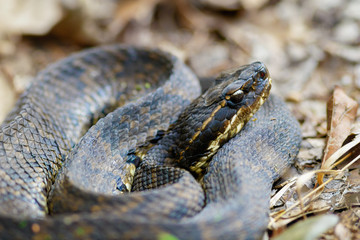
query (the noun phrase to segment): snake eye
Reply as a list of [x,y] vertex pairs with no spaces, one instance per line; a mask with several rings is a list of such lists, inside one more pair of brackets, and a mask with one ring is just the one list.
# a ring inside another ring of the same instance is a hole
[[264,79],[264,77],[265,79],[267,75],[267,71],[264,69],[260,71],[259,74],[260,78]]
[[243,91],[239,89],[239,90],[236,91],[229,96],[231,101],[231,102],[235,103],[239,103],[243,98],[244,97],[244,93]]

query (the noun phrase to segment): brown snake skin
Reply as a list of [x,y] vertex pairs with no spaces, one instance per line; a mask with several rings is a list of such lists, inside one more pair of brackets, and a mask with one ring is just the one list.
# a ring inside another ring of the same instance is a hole
[[151,142],[162,144],[158,139],[177,119],[181,111],[200,94],[199,84],[193,73],[177,59],[163,52],[115,45],[91,49],[72,56],[52,65],[39,74],[34,83],[23,95],[0,128],[0,239],[220,239],[259,239],[266,228],[271,185],[291,163],[297,154],[301,138],[299,126],[282,101],[272,95],[244,128],[215,154],[200,184],[187,170],[176,167],[142,163],[136,171],[133,189],[146,190],[129,194],[118,191],[126,175],[125,170],[131,170],[132,154],[137,148]]

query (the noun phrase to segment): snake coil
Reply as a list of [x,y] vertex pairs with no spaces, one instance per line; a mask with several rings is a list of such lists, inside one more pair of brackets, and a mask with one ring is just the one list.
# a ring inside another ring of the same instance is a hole
[[[267,78],[261,63],[255,63],[222,75],[217,80],[214,88],[193,101],[200,93],[199,83],[193,73],[178,59],[164,52],[116,45],[95,48],[78,53],[48,67],[37,76],[33,84],[22,96],[0,128],[0,239],[7,239],[138,239],[159,239],[163,238],[194,239],[259,239],[266,228],[270,193],[272,184],[291,163],[297,154],[301,138],[299,125],[281,100],[272,95],[254,115],[258,107],[249,104],[259,96],[263,96],[258,78]],[[169,128],[177,130],[176,123],[184,119],[196,124],[181,128],[186,136],[165,134]],[[138,148],[144,148],[144,160],[138,165],[136,155]],[[242,102],[247,110],[238,115],[235,102]],[[121,192],[133,181],[132,188],[140,191],[129,194]],[[192,150],[196,148],[204,149],[206,154],[189,153],[181,149]],[[222,134],[210,135],[208,127],[219,130]],[[175,155],[185,160],[178,162],[169,161]],[[254,114],[253,118],[243,127],[235,127],[248,120]],[[169,146],[172,138],[178,145]],[[156,146],[150,149],[145,146],[150,143]],[[219,107],[208,107],[215,102]],[[220,95],[222,101],[213,100]],[[199,144],[194,147],[186,147],[190,144]],[[202,175],[200,183],[195,179]],[[203,139],[212,139],[205,144]],[[230,79],[235,83],[224,83]],[[198,108],[190,107],[197,104]]]

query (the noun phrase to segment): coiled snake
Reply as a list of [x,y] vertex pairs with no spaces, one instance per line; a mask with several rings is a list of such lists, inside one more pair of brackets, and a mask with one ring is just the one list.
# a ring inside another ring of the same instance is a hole
[[[269,94],[271,80],[264,65],[258,62],[222,74],[216,79],[213,87],[199,97],[200,91],[199,83],[193,73],[178,59],[163,52],[115,45],[95,48],[76,54],[50,66],[39,74],[30,88],[25,92],[0,128],[0,239],[7,239],[245,239],[259,239],[266,228],[270,193],[272,184],[291,163],[297,154],[301,137],[298,123],[291,115],[283,102],[272,95],[249,122],[249,120]],[[136,192],[127,193],[128,189]]]

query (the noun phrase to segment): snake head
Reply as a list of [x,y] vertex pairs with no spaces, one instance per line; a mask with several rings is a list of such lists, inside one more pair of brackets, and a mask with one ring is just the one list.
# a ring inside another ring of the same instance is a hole
[[192,103],[179,117],[177,126],[173,129],[180,135],[176,152],[178,156],[179,165],[188,169],[196,175],[201,176],[204,172],[211,158],[223,144],[236,135],[265,101],[269,94],[271,87],[271,79],[268,71],[265,65],[260,62],[255,62],[224,73],[222,73],[215,81],[215,85],[209,89],[201,96]]
[[239,105],[244,104],[250,105],[254,102],[250,99],[256,97],[262,94],[264,89],[267,93],[266,97],[267,97],[271,86],[271,79],[268,71],[266,67],[263,63],[259,62],[255,62],[248,65],[242,66],[236,69],[229,70],[220,74],[215,80],[215,85],[203,95],[206,107],[222,101],[225,99],[229,107],[238,108]]

